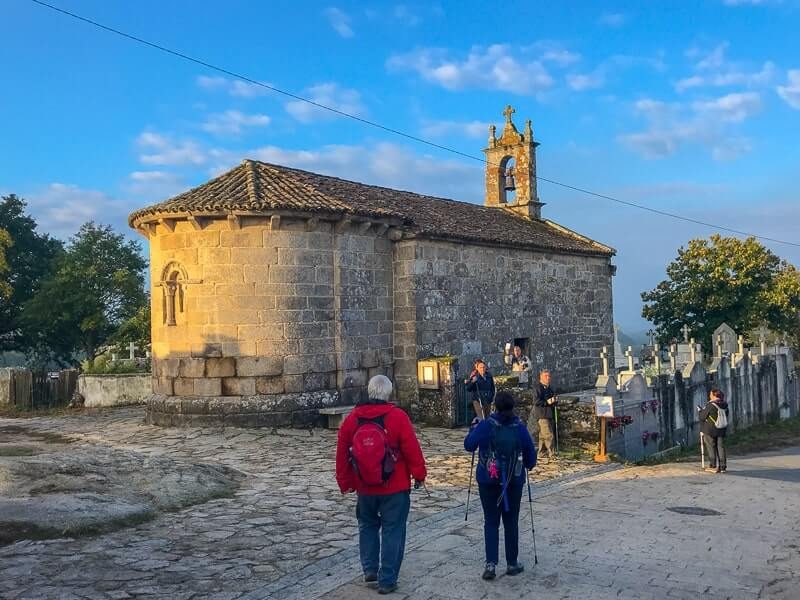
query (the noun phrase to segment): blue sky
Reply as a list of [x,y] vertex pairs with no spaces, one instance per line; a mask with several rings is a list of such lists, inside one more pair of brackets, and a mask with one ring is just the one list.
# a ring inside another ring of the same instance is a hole
[[[704,221],[800,243],[797,133],[800,129],[800,2],[796,0],[719,0],[627,2],[506,2],[501,10],[486,2],[254,2],[51,0],[57,6],[315,100],[480,157],[489,123],[502,124],[502,107],[513,103],[519,127],[530,117],[539,146],[538,171],[541,176]],[[362,181],[475,202],[483,201],[483,168],[480,164],[367,127],[112,35],[23,0],[7,0],[0,5],[2,93],[0,97],[0,192],[24,195],[43,229],[65,239],[85,220],[94,219],[123,229],[128,212],[196,185],[250,157]],[[615,317],[626,330],[644,329],[639,292],[655,287],[679,247],[693,237],[710,235],[714,230],[661,217],[540,182],[543,215],[616,248]],[[767,243],[775,252],[800,266],[800,248]]]

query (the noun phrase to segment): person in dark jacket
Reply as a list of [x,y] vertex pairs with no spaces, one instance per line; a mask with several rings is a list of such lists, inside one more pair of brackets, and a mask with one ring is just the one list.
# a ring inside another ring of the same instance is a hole
[[553,390],[550,386],[551,375],[547,369],[540,372],[539,383],[534,387],[533,402],[533,416],[538,421],[539,435],[539,454],[543,455],[544,450],[547,449],[549,458],[555,457],[555,453],[553,443],[555,427],[554,422],[557,399]]
[[[479,459],[476,475],[484,516],[485,568],[482,577],[487,580],[494,579],[499,558],[499,527],[502,519],[505,535],[505,555],[507,566],[506,575],[517,575],[525,569],[518,560],[519,546],[519,511],[526,475],[522,468],[529,470],[535,468],[537,455],[535,445],[525,425],[514,413],[514,398],[509,392],[501,391],[495,397],[495,412],[485,419],[474,423],[464,441],[464,448],[471,453],[478,449]],[[509,448],[514,456],[506,456]]]
[[[411,422],[407,414],[389,402],[392,394],[392,383],[385,375],[375,375],[368,383],[368,400],[358,404],[343,422],[339,430],[336,457],[336,479],[342,494],[355,491],[357,495],[356,515],[359,529],[359,551],[365,582],[377,582],[379,594],[389,594],[397,589],[397,580],[404,553],[407,521],[410,508],[411,477],[421,484],[427,475],[424,457]],[[395,450],[396,460],[393,472],[382,485],[368,485],[359,478],[351,459],[351,448],[356,430],[371,420],[381,420],[389,448]]]
[[[709,466],[705,469],[712,472],[725,473],[727,468],[726,459],[726,452],[723,441],[727,431],[727,419],[729,412],[728,406],[724,398],[724,394],[721,390],[714,388],[709,392],[709,401],[705,407],[699,408],[698,416],[709,457]],[[716,426],[720,421],[720,412],[724,413],[725,426],[720,428]]]
[[475,368],[469,379],[465,382],[467,391],[472,392],[473,396],[473,405],[477,417],[482,418],[489,414],[496,390],[493,377],[484,361],[478,359],[475,364]]

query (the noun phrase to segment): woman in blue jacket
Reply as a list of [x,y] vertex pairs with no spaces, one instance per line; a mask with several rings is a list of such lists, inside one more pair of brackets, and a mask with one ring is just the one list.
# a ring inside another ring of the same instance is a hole
[[474,423],[464,441],[464,448],[471,453],[478,449],[479,458],[476,476],[484,517],[484,532],[486,563],[482,577],[487,580],[494,579],[496,575],[495,569],[499,559],[499,527],[502,519],[505,535],[505,554],[507,565],[506,575],[518,575],[525,567],[518,561],[519,521],[520,506],[526,475],[523,469],[531,470],[536,464],[537,455],[534,443],[525,425],[514,413],[514,398],[509,392],[501,391],[495,397],[495,412],[485,419]]

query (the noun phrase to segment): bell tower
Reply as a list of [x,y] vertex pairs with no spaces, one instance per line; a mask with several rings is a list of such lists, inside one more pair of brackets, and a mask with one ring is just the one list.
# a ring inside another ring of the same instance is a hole
[[497,139],[495,126],[490,124],[488,147],[482,151],[486,154],[486,189],[485,206],[505,208],[525,217],[540,220],[542,203],[538,200],[536,180],[536,148],[539,144],[534,141],[531,120],[527,120],[524,132],[520,135],[511,118],[516,109],[508,105],[503,112],[506,120],[501,137]]

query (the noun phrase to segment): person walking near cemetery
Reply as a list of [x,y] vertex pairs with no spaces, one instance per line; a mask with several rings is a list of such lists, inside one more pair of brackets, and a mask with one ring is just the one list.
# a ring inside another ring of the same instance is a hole
[[476,414],[479,418],[483,418],[490,413],[490,409],[496,392],[495,383],[492,375],[484,361],[479,359],[475,364],[475,369],[468,380],[466,380],[466,390],[473,393],[473,406]]
[[376,375],[368,382],[368,399],[358,403],[339,428],[336,458],[336,479],[342,494],[355,491],[357,495],[356,514],[359,530],[359,552],[365,583],[377,582],[379,594],[388,594],[396,590],[399,572],[404,555],[407,521],[410,508],[411,477],[415,480],[415,486],[422,485],[427,475],[424,457],[412,424],[407,414],[389,402],[392,395],[392,383],[385,375]]
[[523,489],[527,479],[525,471],[535,468],[537,455],[534,442],[524,423],[514,413],[515,399],[509,392],[500,391],[495,398],[495,412],[483,420],[475,421],[464,441],[464,447],[469,453],[478,450],[479,459],[476,475],[484,518],[485,566],[482,576],[485,580],[495,579],[499,556],[499,525],[503,523],[505,543],[506,574],[513,576],[522,572],[525,566],[518,560],[519,548],[519,512]]
[[557,409],[557,398],[554,392],[550,386],[551,376],[549,370],[544,370],[540,372],[538,384],[534,387],[533,402],[533,416],[538,421],[539,435],[539,453],[541,456],[546,448],[549,458],[554,458],[556,454],[553,447],[553,443],[555,427],[554,425],[555,413]]
[[520,385],[529,386],[532,367],[531,362],[529,357],[523,354],[521,346],[515,345],[513,349],[513,355],[511,359],[511,367],[513,372],[518,374]]
[[724,439],[726,435],[728,422],[728,406],[722,391],[715,388],[709,392],[709,402],[702,408],[698,407],[699,412],[698,416],[709,457],[709,466],[705,469],[710,472],[723,473],[727,470],[726,451],[724,445]]

